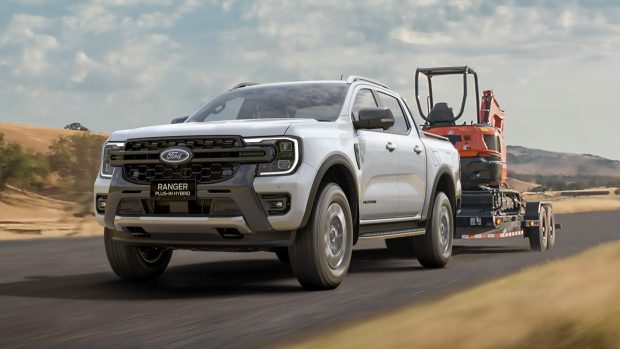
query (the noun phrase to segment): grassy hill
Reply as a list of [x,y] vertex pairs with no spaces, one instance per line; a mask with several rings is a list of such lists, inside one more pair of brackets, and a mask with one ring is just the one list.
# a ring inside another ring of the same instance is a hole
[[540,175],[557,175],[583,177],[589,177],[593,176],[604,177],[613,177],[620,178],[620,161],[612,160],[589,154],[578,154],[557,152],[528,148],[520,146],[508,146],[508,165],[510,171],[517,174]]
[[57,128],[52,128],[33,125],[10,123],[0,123],[0,133],[4,133],[4,138],[7,143],[17,143],[26,149],[29,149],[36,152],[47,153],[51,142],[61,136],[65,136],[78,133],[83,131],[68,130]]

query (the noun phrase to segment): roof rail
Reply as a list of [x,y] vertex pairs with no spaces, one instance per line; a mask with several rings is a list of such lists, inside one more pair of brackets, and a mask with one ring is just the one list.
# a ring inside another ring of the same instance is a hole
[[229,91],[250,86],[259,85],[259,83],[251,82],[241,82],[230,89]]
[[362,81],[367,82],[378,85],[387,89],[389,89],[389,88],[386,84],[379,82],[379,81],[364,77],[352,75],[347,78],[347,83],[349,83],[349,84],[356,81]]

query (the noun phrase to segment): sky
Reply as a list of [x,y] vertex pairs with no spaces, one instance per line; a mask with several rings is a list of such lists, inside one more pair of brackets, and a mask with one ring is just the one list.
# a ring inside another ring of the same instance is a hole
[[[95,130],[108,131],[165,123],[178,116],[189,115],[223,91],[242,81],[264,82],[335,79],[349,75],[364,75],[384,82],[414,105],[414,74],[416,67],[470,65],[479,73],[481,89],[492,89],[506,113],[506,137],[509,144],[558,151],[593,154],[620,160],[620,119],[617,95],[620,91],[620,4],[617,0],[566,1],[398,0],[341,0],[337,1],[281,0],[250,1],[172,0],[90,0],[80,1],[44,0],[0,1],[0,121],[29,123],[57,127],[77,121]],[[454,80],[438,85],[445,100],[456,108],[462,87]],[[472,103],[463,121],[476,113]]]

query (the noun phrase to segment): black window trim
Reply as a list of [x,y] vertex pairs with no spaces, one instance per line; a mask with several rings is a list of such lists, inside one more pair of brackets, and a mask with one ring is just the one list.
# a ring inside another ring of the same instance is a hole
[[381,99],[380,93],[382,93],[390,97],[394,98],[397,102],[400,108],[404,118],[407,128],[406,132],[403,133],[399,132],[391,132],[387,130],[384,131],[384,133],[387,133],[399,135],[409,135],[411,131],[411,125],[408,119],[407,115],[400,102],[400,98],[393,94],[384,91],[378,90],[380,91],[375,91],[376,95],[375,94],[375,98],[378,98],[379,103],[381,107],[386,107]]
[[353,114],[353,110],[357,96],[361,91],[365,90],[369,90],[375,100],[376,107],[377,106],[379,106],[379,102],[376,94],[375,93],[374,88],[363,85],[358,85],[359,88],[354,89],[354,91],[351,99],[349,105],[349,115],[352,121],[355,121],[355,118]]
[[402,97],[398,99],[404,104],[408,117],[408,119],[410,119],[411,123],[414,127],[411,128],[415,129],[418,136],[419,137],[421,137],[420,130],[418,125],[415,121],[413,114],[410,109],[407,102]]

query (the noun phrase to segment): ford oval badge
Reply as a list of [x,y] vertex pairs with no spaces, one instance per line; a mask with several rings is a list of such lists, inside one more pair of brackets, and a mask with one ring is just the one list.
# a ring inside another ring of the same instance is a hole
[[192,157],[192,153],[187,149],[182,148],[178,147],[173,147],[164,150],[160,154],[160,158],[163,162],[171,164],[182,164],[186,163],[190,161]]

